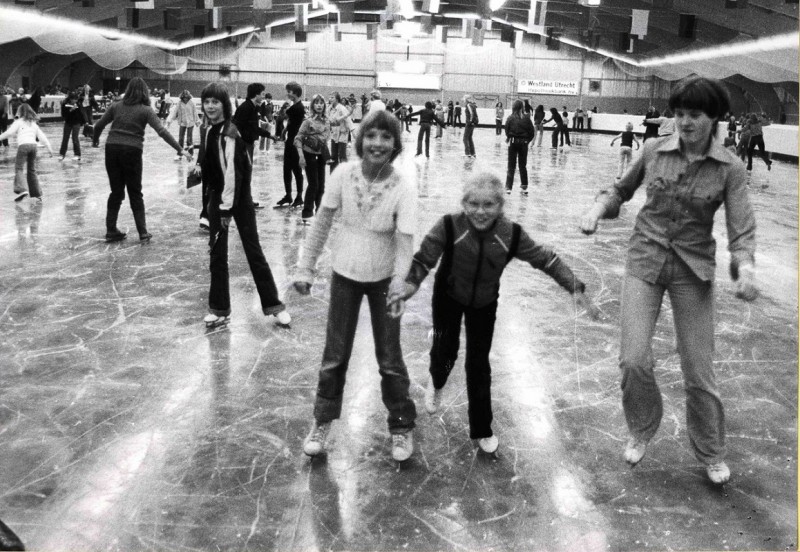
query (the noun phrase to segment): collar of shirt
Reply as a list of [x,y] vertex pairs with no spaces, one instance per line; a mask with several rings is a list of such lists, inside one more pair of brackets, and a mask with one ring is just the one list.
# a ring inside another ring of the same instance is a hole
[[[721,145],[718,140],[712,139],[709,147],[700,159],[704,159],[709,157],[719,162],[729,164],[735,161]],[[658,152],[677,152],[682,153],[680,147],[680,141],[678,133],[675,133],[655,150]]]

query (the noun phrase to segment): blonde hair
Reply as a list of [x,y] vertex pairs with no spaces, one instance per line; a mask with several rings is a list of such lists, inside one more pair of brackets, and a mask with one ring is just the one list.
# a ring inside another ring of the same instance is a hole
[[487,190],[493,193],[502,207],[505,199],[504,188],[504,183],[495,173],[488,170],[479,170],[468,177],[464,184],[462,192],[462,204],[467,201],[472,193],[479,190]]
[[23,119],[29,122],[38,122],[39,118],[37,114],[29,104],[24,103],[19,106],[17,110],[16,115],[19,119]]

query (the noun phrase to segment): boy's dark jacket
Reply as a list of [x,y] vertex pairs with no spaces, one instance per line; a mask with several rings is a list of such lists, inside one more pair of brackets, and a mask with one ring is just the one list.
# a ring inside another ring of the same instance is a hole
[[[252,164],[245,143],[241,137],[235,124],[228,121],[220,132],[220,141],[219,146],[220,160],[223,176],[222,182],[206,181],[212,198],[216,197],[220,202],[220,216],[225,217],[231,216],[231,210],[238,207],[244,202],[252,202],[251,191]],[[207,141],[210,127],[204,124],[200,129],[201,138],[197,164],[202,165],[207,149]]]
[[[474,229],[463,212],[451,215],[453,226],[453,246],[452,267],[447,278],[446,293],[462,305],[477,308],[483,307],[497,300],[499,294],[500,278],[505,268],[512,241],[513,223],[502,214],[491,229],[481,232]],[[546,273],[571,293],[584,291],[584,285],[550,248],[535,243],[522,229],[515,257]],[[444,252],[447,236],[445,217],[441,217],[423,240],[419,250],[414,256],[412,266],[406,280],[418,286],[437,263]]]

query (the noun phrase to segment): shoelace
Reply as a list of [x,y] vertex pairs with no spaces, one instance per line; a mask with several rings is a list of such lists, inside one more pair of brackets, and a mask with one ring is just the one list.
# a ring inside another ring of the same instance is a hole
[[406,448],[407,444],[406,436],[402,434],[393,434],[392,438],[394,447]]

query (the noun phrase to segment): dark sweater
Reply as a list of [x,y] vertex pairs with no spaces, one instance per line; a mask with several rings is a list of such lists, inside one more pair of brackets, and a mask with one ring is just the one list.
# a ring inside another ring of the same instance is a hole
[[535,130],[530,118],[523,116],[518,116],[512,113],[506,120],[505,125],[505,133],[508,138],[521,138],[528,141],[532,140],[535,134]]
[[443,127],[445,126],[444,122],[439,119],[435,114],[433,109],[424,108],[418,111],[409,113],[407,116],[410,117],[419,115],[419,124],[437,124]]
[[142,104],[128,105],[121,101],[112,105],[95,125],[93,142],[97,144],[106,125],[113,123],[105,145],[122,145],[143,150],[145,128],[148,124],[156,131],[158,135],[177,151],[181,153],[182,149],[175,139],[163,125],[151,106]]
[[[453,299],[463,305],[478,308],[488,305],[497,300],[499,293],[500,279],[505,268],[513,232],[513,223],[502,215],[491,229],[480,233],[470,224],[465,214],[452,214],[454,246],[451,271],[447,279],[446,293]],[[521,229],[519,243],[515,257],[546,273],[569,292],[584,291],[585,285],[575,277],[570,268],[548,247],[536,243]],[[441,217],[423,240],[419,250],[414,256],[412,266],[406,280],[418,286],[437,263],[444,252],[446,241],[445,218]]]
[[66,126],[82,125],[85,121],[83,115],[77,104],[69,104],[65,102],[62,102],[61,107],[61,114]]
[[305,108],[301,102],[297,102],[291,106],[286,111],[286,116],[287,120],[286,127],[286,143],[291,144],[296,136],[305,118]]
[[273,135],[266,130],[259,127],[259,112],[252,100],[246,100],[237,108],[232,120],[238,129],[239,133],[246,144],[251,145],[260,137],[266,137],[271,138]]

